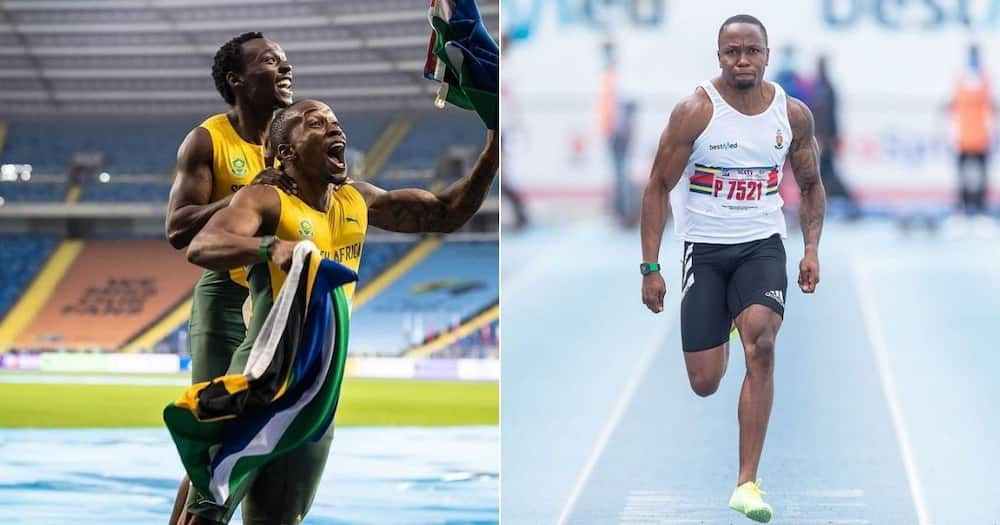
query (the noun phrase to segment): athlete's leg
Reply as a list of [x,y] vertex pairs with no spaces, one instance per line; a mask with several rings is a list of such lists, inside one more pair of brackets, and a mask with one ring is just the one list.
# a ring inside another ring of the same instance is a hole
[[755,480],[765,437],[773,399],[773,380],[775,340],[783,318],[787,279],[786,257],[782,242],[777,235],[747,245],[739,266],[733,273],[727,297],[745,351],[746,373],[742,387],[738,411],[740,430],[740,453],[739,484]]
[[706,350],[684,352],[685,363],[691,388],[698,396],[706,397],[716,392],[725,373],[727,367],[729,354],[729,347],[728,342]]
[[746,373],[741,391],[738,413],[740,431],[739,454],[739,475],[738,484],[756,480],[757,472],[765,437],[773,400],[774,347],[776,336],[782,320],[781,316],[771,308],[758,304],[752,304],[737,316],[736,322],[745,351]]
[[308,442],[288,453],[274,459],[261,469],[249,489],[243,501],[242,513],[244,525],[297,525],[304,519],[311,506],[323,474],[332,443],[334,430],[332,425],[318,442]]
[[728,343],[731,319],[726,302],[727,277],[725,269],[715,265],[715,259],[725,248],[712,245],[685,243],[685,255],[682,263],[681,312],[682,343],[687,371],[692,390],[699,396],[706,397],[716,391],[725,372],[728,361]]
[[190,482],[186,475],[184,476],[181,481],[178,487],[173,508],[168,523],[170,525],[176,525],[183,524],[187,521],[187,516],[185,512],[185,502],[187,498],[188,487]]
[[[204,382],[226,374],[234,352],[244,340],[246,331],[242,310],[247,293],[246,289],[232,282],[224,282],[217,272],[206,272],[195,286],[189,333],[189,350],[191,357],[191,374],[192,384]],[[178,499],[183,495],[185,507],[176,520],[169,523],[187,524],[194,516],[187,513],[187,508],[196,502],[197,494],[191,487],[188,477],[184,475],[178,493]],[[214,523],[203,518],[193,523]]]

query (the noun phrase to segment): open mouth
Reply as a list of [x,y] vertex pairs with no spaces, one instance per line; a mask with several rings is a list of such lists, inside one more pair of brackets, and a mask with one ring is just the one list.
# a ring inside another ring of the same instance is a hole
[[346,168],[346,164],[344,158],[346,144],[341,141],[334,142],[328,149],[327,154],[328,158],[335,168],[339,171],[344,171]]
[[291,94],[292,92],[292,83],[291,79],[286,77],[276,82],[276,87],[281,91]]

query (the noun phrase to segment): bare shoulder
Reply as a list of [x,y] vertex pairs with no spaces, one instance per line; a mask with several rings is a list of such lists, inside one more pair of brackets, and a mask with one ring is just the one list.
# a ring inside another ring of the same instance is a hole
[[813,116],[807,105],[800,100],[789,96],[787,99],[787,111],[789,123],[793,130],[793,132],[797,137],[801,134],[813,135],[813,129],[814,125]]
[[207,130],[199,126],[191,130],[187,135],[179,147],[177,156],[178,164],[184,165],[201,164],[211,164],[213,160],[213,145],[211,136]]
[[667,130],[669,134],[679,141],[692,142],[706,129],[713,114],[712,103],[706,92],[699,86],[693,93],[680,100],[673,108]]
[[349,185],[359,192],[366,202],[366,204],[370,204],[375,197],[376,197],[386,191],[368,182],[351,180],[347,184]]
[[239,189],[233,196],[233,198],[229,205],[231,207],[255,210],[259,212],[263,215],[276,216],[280,213],[281,202],[277,192],[280,190],[274,186],[266,184],[252,184]]

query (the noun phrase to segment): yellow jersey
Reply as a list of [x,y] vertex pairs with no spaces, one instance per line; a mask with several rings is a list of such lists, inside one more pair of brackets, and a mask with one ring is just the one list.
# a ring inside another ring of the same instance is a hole
[[[362,250],[368,225],[367,206],[363,197],[358,190],[348,184],[332,192],[328,209],[324,212],[314,209],[295,196],[289,195],[278,188],[274,188],[280,199],[281,207],[278,224],[275,235],[281,240],[292,241],[308,240],[314,243],[325,258],[334,260],[357,272],[360,265]],[[271,300],[275,299],[287,274],[272,263],[268,263],[268,267],[271,286]],[[345,286],[345,294],[349,302],[354,300],[355,282]]]
[[[211,137],[213,152],[213,184],[210,202],[216,202],[234,193],[240,188],[248,184],[265,168],[264,146],[247,142],[236,132],[226,113],[212,115],[198,126],[205,129]],[[245,268],[237,268],[229,272],[230,278],[242,286],[247,287]]]

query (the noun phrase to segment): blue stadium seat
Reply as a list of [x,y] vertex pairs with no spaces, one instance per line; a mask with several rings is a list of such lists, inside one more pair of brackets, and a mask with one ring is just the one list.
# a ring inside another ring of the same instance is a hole
[[171,185],[170,181],[141,183],[128,182],[90,183],[84,185],[81,195],[81,201],[90,202],[167,202]]
[[451,109],[451,110],[417,114],[409,133],[397,147],[386,163],[385,170],[433,167],[436,160],[449,146],[464,146],[481,147],[485,139],[485,129],[481,121],[471,112]]
[[[362,262],[359,271],[359,289],[365,285],[390,266],[412,248],[413,242],[372,242],[365,245],[362,257]],[[161,341],[155,345],[154,350],[158,352],[172,352],[187,355],[188,324],[184,323]]]
[[4,317],[20,296],[24,290],[38,272],[58,243],[58,239],[53,237],[32,235],[2,235],[0,239],[0,266],[4,274],[4,279],[0,280],[0,320]]
[[66,184],[62,183],[27,181],[28,182],[19,181],[17,182],[0,182],[0,197],[5,203],[26,202],[60,202],[64,200],[67,189]]
[[408,347],[421,342],[433,333],[456,326],[462,321],[498,301],[498,246],[496,242],[475,242],[457,241],[444,244],[355,313],[353,317],[351,352],[364,354],[397,355]]
[[430,357],[437,358],[450,358],[454,359],[467,358],[499,358],[499,321],[494,321],[457,341],[433,353]]
[[[61,119],[43,118],[32,120],[12,120],[8,123],[7,138],[0,159],[0,163],[31,164],[35,173],[54,174],[65,173],[75,152],[99,152],[104,154],[104,170],[112,174],[167,174],[175,168],[177,148],[191,129],[202,121],[203,117],[114,118],[108,117],[98,119],[70,117]],[[396,114],[383,113],[346,113],[338,115],[347,132],[350,146],[364,151]]]

